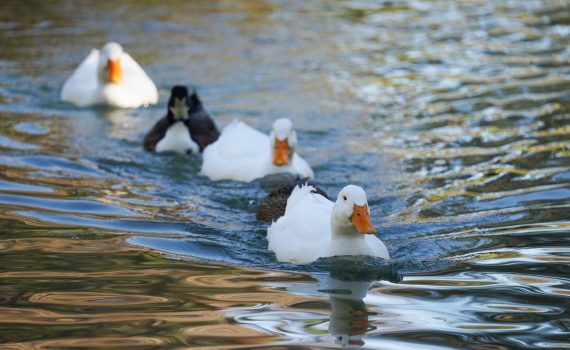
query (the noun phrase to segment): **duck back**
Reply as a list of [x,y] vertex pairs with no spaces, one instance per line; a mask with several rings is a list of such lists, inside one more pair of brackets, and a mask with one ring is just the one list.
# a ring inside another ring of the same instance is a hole
[[286,183],[270,192],[269,194],[258,207],[256,211],[256,220],[265,221],[269,222],[274,221],[284,215],[287,204],[287,201],[295,187],[307,184],[313,186],[313,193],[317,193],[323,196],[324,198],[329,199],[326,193],[321,189],[317,187],[311,182],[310,182],[308,177],[302,178],[298,177],[293,181]]
[[269,159],[269,137],[266,135],[250,127],[241,121],[235,120],[224,129],[216,142],[205,148],[201,172],[214,181],[226,179],[249,182],[264,175],[264,167],[266,159]]

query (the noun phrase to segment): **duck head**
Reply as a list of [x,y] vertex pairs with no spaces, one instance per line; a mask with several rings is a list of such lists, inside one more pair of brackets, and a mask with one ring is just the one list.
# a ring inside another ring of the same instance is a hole
[[361,236],[365,234],[373,234],[377,232],[370,220],[370,212],[368,206],[366,193],[362,188],[354,185],[348,185],[341,190],[333,207],[331,218],[331,226],[333,235],[357,235]]
[[276,166],[284,166],[290,163],[294,153],[297,142],[297,137],[291,121],[286,118],[280,118],[274,122],[270,136],[271,153],[272,163]]
[[123,74],[121,66],[121,57],[123,54],[123,48],[118,43],[112,42],[108,42],[101,50],[98,66],[99,78],[101,82],[106,83],[121,83],[123,79]]
[[189,114],[188,91],[186,87],[177,85],[172,88],[168,104],[167,118],[172,123],[180,121],[185,121],[189,119]]

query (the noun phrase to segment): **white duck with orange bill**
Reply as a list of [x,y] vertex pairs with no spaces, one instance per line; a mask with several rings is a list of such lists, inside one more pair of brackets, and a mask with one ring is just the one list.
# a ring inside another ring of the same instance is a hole
[[79,107],[85,107],[101,105],[117,108],[134,108],[157,103],[158,97],[158,92],[155,85],[136,61],[117,43],[109,42],[101,50],[93,49],[84,61],[77,68],[64,84],[61,94],[61,101],[69,102]]
[[371,222],[366,193],[362,188],[354,185],[349,185],[343,188],[339,193],[335,203],[314,192],[314,188],[309,185],[295,187],[288,200],[285,214],[270,226],[267,232],[268,248],[274,252],[279,261],[300,264],[310,263],[322,257],[361,255],[390,259],[386,245],[374,234],[377,232]]
[[314,174],[307,162],[296,153],[297,141],[297,136],[291,121],[285,117],[275,121],[269,136],[257,130],[238,120],[234,121],[223,130],[217,141],[207,147],[203,153],[203,161],[201,173],[214,181],[223,180],[231,180],[249,182],[267,175],[281,173],[289,173],[304,177],[313,178]]

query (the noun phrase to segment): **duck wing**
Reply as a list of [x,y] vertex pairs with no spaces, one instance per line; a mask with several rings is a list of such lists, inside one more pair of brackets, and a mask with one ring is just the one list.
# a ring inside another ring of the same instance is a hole
[[97,103],[97,96],[96,91],[98,87],[97,73],[97,69],[99,58],[99,50],[93,48],[90,53],[80,64],[66,81],[63,86],[61,93],[61,100],[67,102],[73,103],[79,107],[85,107]]
[[155,152],[155,148],[157,143],[164,137],[168,129],[169,125],[167,117],[163,117],[158,121],[156,123],[150,131],[146,135],[144,139],[143,146],[146,151],[151,152]]
[[157,103],[158,99],[158,92],[156,86],[138,63],[127,53],[123,52],[121,59],[121,66],[123,73],[123,79],[122,84],[134,95],[138,96],[144,105]]
[[368,246],[372,251],[374,256],[389,260],[390,256],[387,248],[383,242],[377,237],[374,235],[366,235],[365,240],[365,241]]
[[295,152],[293,156],[292,164],[297,173],[303,177],[312,178],[314,177],[314,173],[312,169],[308,163],[299,155]]
[[322,256],[322,251],[327,247],[330,240],[330,219],[333,203],[322,196],[313,192],[314,188],[310,186],[295,187],[288,200],[285,214],[268,228],[268,248],[275,252],[278,260],[302,264],[309,263],[316,260]]
[[202,102],[195,91],[194,91],[190,97],[189,120],[187,124],[189,128],[192,139],[199,145],[201,153],[209,145],[215,142],[220,137],[220,133],[215,123],[209,114],[204,108]]
[[192,139],[199,145],[201,153],[209,145],[215,142],[219,138],[220,134],[214,122],[210,119],[202,119],[191,120],[188,124]]

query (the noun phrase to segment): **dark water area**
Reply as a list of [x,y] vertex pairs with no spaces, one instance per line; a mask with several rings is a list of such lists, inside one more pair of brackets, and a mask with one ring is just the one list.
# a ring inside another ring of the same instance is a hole
[[[204,349],[289,348],[440,349],[570,349],[570,4],[564,1],[324,1],[85,2],[7,0],[0,3],[0,349],[120,348],[125,349],[191,348]],[[266,132],[277,117],[292,118],[298,132],[300,154],[314,167],[316,183],[334,197],[345,184],[354,183],[367,190],[372,218],[393,259],[390,264],[365,258],[323,260],[306,266],[279,263],[267,249],[266,224],[255,221],[255,208],[271,186],[270,180],[248,183],[212,182],[199,174],[201,159],[195,156],[157,156],[142,151],[142,137],[164,112],[170,86],[181,83],[197,88],[209,112],[221,128],[236,118]],[[115,39],[140,63],[159,88],[160,102],[155,106],[131,110],[79,109],[58,100],[62,84],[91,49]]]

